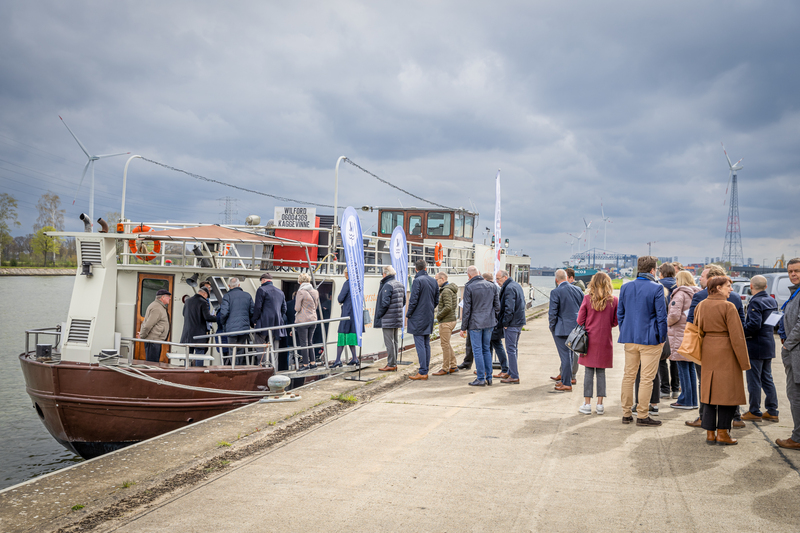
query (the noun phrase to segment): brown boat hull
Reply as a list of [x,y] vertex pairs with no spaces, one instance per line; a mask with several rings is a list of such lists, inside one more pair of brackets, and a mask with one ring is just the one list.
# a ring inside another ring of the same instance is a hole
[[[244,396],[188,390],[154,383],[119,373],[97,364],[66,362],[51,364],[21,355],[20,360],[28,393],[41,420],[52,436],[65,447],[85,458],[91,458],[165,433],[257,401],[261,396]],[[274,371],[271,367],[246,366],[233,369],[223,366],[180,368],[150,363],[155,368],[139,370],[150,377],[184,385],[230,390],[263,390]]]

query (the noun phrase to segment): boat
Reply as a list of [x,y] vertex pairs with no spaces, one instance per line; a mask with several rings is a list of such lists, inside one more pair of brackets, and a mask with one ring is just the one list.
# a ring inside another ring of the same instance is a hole
[[[310,222],[302,227],[287,227],[275,218],[262,226],[260,216],[249,216],[245,225],[192,224],[122,220],[111,232],[52,232],[59,237],[75,237],[79,264],[66,321],[49,328],[26,331],[26,351],[19,356],[28,393],[39,418],[56,441],[84,458],[91,458],[197,422],[271,396],[267,380],[275,374],[291,379],[294,386],[343,371],[332,368],[327,346],[337,342],[328,336],[328,326],[342,320],[339,305],[331,305],[345,280],[341,237],[334,216],[318,216],[309,207]],[[274,284],[291,300],[301,272],[309,273],[320,294],[320,336],[314,345],[322,360],[317,369],[301,372],[294,347],[282,345],[269,332],[269,342],[248,355],[247,365],[236,365],[234,356],[223,359],[224,339],[213,335],[208,356],[188,354],[191,344],[164,341],[159,363],[145,362],[143,341],[136,338],[146,310],[160,288],[173,294],[167,310],[171,319],[170,339],[181,338],[183,300],[195,294],[199,279],[212,281],[211,305],[217,307],[228,290],[230,277],[238,277],[244,290],[254,297],[262,272],[271,272]],[[378,211],[378,232],[364,237],[365,263],[365,306],[373,317],[383,265],[390,265],[389,242],[395,226],[404,227],[408,237],[409,270],[398,274],[412,280],[414,261],[424,258],[431,273],[445,271],[463,294],[467,267],[474,264],[484,271],[494,271],[493,247],[472,243],[478,215],[461,209],[369,208]],[[533,299],[529,283],[530,257],[507,254],[504,248],[500,256],[511,277],[528,288],[527,299]],[[381,333],[367,324],[361,347],[362,364],[385,355]],[[191,359],[202,362],[203,366],[188,366]]]

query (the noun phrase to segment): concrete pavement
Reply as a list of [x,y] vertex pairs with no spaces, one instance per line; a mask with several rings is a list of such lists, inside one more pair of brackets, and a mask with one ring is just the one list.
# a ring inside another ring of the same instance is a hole
[[778,358],[774,366],[782,422],[754,424],[733,432],[740,445],[729,447],[704,445],[705,432],[684,426],[698,411],[676,411],[661,403],[661,428],[642,428],[620,424],[619,394],[624,356],[621,345],[615,345],[615,368],[607,371],[609,395],[605,415],[581,415],[583,369],[573,393],[551,394],[552,384],[548,377],[559,366],[556,352],[544,318],[531,321],[521,337],[521,384],[474,388],[466,385],[474,378],[470,371],[419,382],[408,381],[315,426],[285,442],[231,464],[217,476],[169,494],[142,509],[98,525],[97,531],[145,532],[168,531],[624,531],[797,531],[800,526],[800,452],[780,450],[773,440],[789,436],[791,419],[784,393],[784,375]]

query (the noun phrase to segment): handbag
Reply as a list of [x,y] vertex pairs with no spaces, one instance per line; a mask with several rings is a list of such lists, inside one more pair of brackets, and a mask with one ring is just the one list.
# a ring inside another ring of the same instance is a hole
[[585,327],[579,324],[569,334],[565,343],[568,348],[577,353],[582,354],[586,354],[588,350],[588,336]]
[[678,354],[700,366],[701,363],[702,339],[702,335],[698,327],[693,323],[687,323],[686,327],[684,331],[684,336],[681,345],[678,350]]
[[364,327],[367,325],[371,324],[372,321],[369,310],[365,308],[363,311],[362,317],[363,321],[363,325]]

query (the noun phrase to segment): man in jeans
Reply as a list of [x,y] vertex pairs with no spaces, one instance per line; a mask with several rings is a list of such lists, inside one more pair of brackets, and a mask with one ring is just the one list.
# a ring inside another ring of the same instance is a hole
[[430,338],[434,323],[434,313],[439,300],[439,290],[436,282],[427,272],[427,263],[421,259],[415,262],[416,275],[412,285],[406,314],[407,322],[407,331],[414,336],[414,342],[419,361],[419,369],[417,374],[408,378],[412,380],[427,380],[431,355]]
[[623,415],[622,419],[623,425],[633,422],[632,411],[634,384],[637,373],[641,364],[641,382],[639,390],[637,426],[660,426],[661,422],[651,418],[648,412],[653,383],[658,367],[663,344],[667,339],[667,313],[663,286],[655,280],[657,259],[651,256],[644,256],[638,258],[638,275],[635,280],[621,287],[617,312],[620,331],[618,342],[625,344],[625,364],[621,395]]
[[519,284],[509,278],[507,270],[499,270],[494,278],[501,287],[498,326],[503,327],[509,368],[509,376],[501,379],[501,383],[514,384],[519,384],[518,357],[518,342],[522,327],[526,324],[524,292]]
[[463,297],[463,309],[461,329],[461,336],[466,337],[468,331],[469,333],[477,370],[477,378],[468,384],[474,386],[484,386],[492,384],[492,358],[489,349],[492,332],[497,322],[496,316],[500,306],[498,294],[494,285],[483,279],[475,265],[470,265],[467,270],[469,279],[465,285]]

